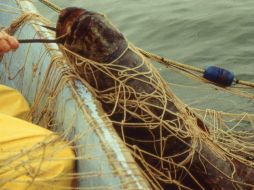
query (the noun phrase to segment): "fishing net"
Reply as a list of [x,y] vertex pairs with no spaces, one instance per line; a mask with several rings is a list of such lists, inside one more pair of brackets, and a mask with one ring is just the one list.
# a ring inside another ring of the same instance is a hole
[[[31,106],[31,110],[26,119],[32,118],[33,122],[50,130],[55,131],[56,135],[50,134],[33,146],[28,145],[24,145],[24,149],[20,150],[13,149],[5,150],[6,154],[16,152],[15,156],[8,156],[1,160],[0,173],[3,174],[7,171],[22,171],[17,175],[26,176],[21,179],[12,175],[8,177],[1,175],[0,185],[0,189],[11,183],[13,189],[107,189],[149,189],[149,185],[138,168],[133,158],[113,129],[111,122],[103,111],[99,102],[95,99],[93,94],[85,82],[66,64],[66,60],[59,51],[56,45],[48,45],[31,44],[27,45],[21,45],[16,52],[5,54],[1,60],[1,83],[18,89],[28,101]],[[5,10],[0,13],[2,18],[10,18],[1,20],[2,24],[7,32],[15,34],[17,38],[44,38],[54,36],[46,30],[43,30],[38,24],[46,24],[49,22],[44,19],[37,19],[40,15],[28,11],[20,13],[20,9],[11,7],[12,6],[21,5],[24,1],[9,1],[4,5]],[[76,170],[64,172],[60,164],[50,168],[51,170],[46,173],[37,164],[40,160],[53,161],[59,162],[63,160],[67,162],[71,160],[76,163]],[[53,156],[62,151],[68,147],[75,151],[75,160],[62,154],[60,158]],[[50,154],[43,154],[44,147],[51,147]],[[27,158],[28,153],[37,154],[37,156],[33,156],[33,160]],[[16,163],[11,164],[15,157]],[[71,187],[68,181],[74,183]],[[15,10],[13,14],[8,10]],[[56,172],[62,174],[54,176]],[[7,168],[4,163],[9,163]]]
[[[204,86],[207,96],[217,96],[238,98],[247,103],[253,103],[253,88],[240,86],[225,88],[217,86],[205,80],[199,75],[187,68],[177,67],[171,64],[172,62],[144,51],[128,42],[127,46],[117,58],[108,63],[99,63],[83,57],[69,50],[67,46],[59,45],[64,55],[60,54],[56,46],[45,45],[46,49],[42,48],[39,55],[33,62],[33,66],[28,66],[32,63],[28,59],[33,45],[24,46],[25,57],[20,60],[18,65],[14,62],[15,53],[4,57],[2,61],[2,82],[19,88],[32,105],[30,114],[33,118],[33,122],[58,133],[62,139],[66,139],[76,152],[77,170],[57,180],[75,179],[76,183],[75,189],[250,189],[254,187],[253,181],[254,167],[253,147],[254,133],[253,127],[254,115],[247,113],[229,113],[217,111],[202,103],[201,109],[194,108],[188,104],[181,101],[175,94],[180,90],[199,94],[203,89],[183,84],[168,84],[159,73],[152,63],[156,62],[166,64],[170,72],[183,74],[187,83],[192,79],[197,83]],[[25,22],[18,22],[16,36],[25,32]],[[35,31],[34,37],[42,37],[46,35],[34,25]],[[95,104],[97,108],[91,108],[90,101]],[[59,189],[71,189],[71,187],[59,187]],[[34,22],[34,17],[28,18]],[[45,62],[51,63],[45,67]],[[36,183],[35,178],[30,183]],[[12,24],[10,29],[16,28]],[[88,123],[81,123],[82,119]],[[197,101],[201,101],[197,95]],[[51,189],[55,185],[49,185]],[[23,18],[24,14],[17,19]],[[119,178],[116,183],[115,178]]]
[[[205,112],[194,110],[183,103],[172,93],[167,84],[157,71],[141,53],[134,46],[129,44],[129,45],[118,58],[110,63],[98,63],[81,57],[63,46],[62,47],[80,75],[92,86],[97,98],[102,104],[104,109],[111,120],[115,129],[131,152],[143,170],[145,175],[152,183],[154,188],[167,188],[186,189],[190,188],[199,189],[207,189],[218,185],[227,187],[246,188],[246,186],[252,186],[250,177],[253,165],[252,161],[253,150],[252,146],[253,130],[252,116],[248,114],[240,115],[234,118],[226,117],[227,114],[208,110]],[[133,59],[131,52],[135,54]],[[245,172],[249,174],[241,176]],[[108,88],[107,84],[112,87]]]

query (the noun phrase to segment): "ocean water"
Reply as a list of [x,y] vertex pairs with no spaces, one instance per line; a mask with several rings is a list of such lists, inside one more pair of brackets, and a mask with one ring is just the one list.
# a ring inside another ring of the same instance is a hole
[[[109,18],[132,43],[146,50],[177,61],[187,64],[202,68],[212,65],[222,67],[233,72],[238,79],[254,82],[254,1],[252,0],[189,0],[116,0],[50,0],[60,7],[76,6],[99,12],[106,14]],[[201,84],[194,82],[181,75],[176,74],[160,65],[156,65],[157,68],[172,86],[173,91],[186,103],[194,107],[209,108],[227,111],[245,111],[248,106],[247,111],[253,111],[253,101],[229,94],[224,95],[213,93],[214,89],[208,92],[206,88]],[[53,26],[57,18],[57,14],[44,5],[35,2],[38,9],[51,20]]]

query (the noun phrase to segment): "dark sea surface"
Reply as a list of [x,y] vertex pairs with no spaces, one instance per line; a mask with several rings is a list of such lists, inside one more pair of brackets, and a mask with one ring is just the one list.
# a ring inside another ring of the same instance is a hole
[[[54,3],[61,7],[76,6],[85,8],[89,10],[96,11],[106,14],[109,18],[125,35],[129,41],[146,50],[177,61],[197,67],[204,68],[211,65],[217,66],[233,71],[238,79],[254,82],[254,0],[152,0],[71,0],[50,0]],[[189,79],[183,76],[171,71],[160,65],[155,66],[169,82],[175,94],[181,98],[186,103],[191,106],[203,108],[210,108],[220,110],[238,112],[246,111],[254,113],[254,106],[253,100],[246,99],[220,90],[216,90],[200,83]],[[45,6],[32,0],[40,11],[42,15],[47,16],[52,22],[52,26],[56,22],[57,14]]]

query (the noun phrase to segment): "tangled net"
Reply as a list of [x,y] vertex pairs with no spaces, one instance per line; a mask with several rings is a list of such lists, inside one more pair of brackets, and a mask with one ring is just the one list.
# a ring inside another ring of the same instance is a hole
[[253,131],[246,131],[236,130],[245,117],[232,126],[222,120],[216,122],[212,122],[195,112],[175,97],[164,80],[157,71],[141,53],[132,45],[130,44],[117,59],[109,63],[99,63],[85,58],[78,55],[64,47],[62,47],[70,59],[76,70],[92,87],[97,99],[101,102],[104,109],[111,120],[115,129],[131,152],[143,170],[145,175],[152,183],[155,188],[165,189],[172,187],[179,189],[189,189],[232,188],[249,188],[253,186],[251,178],[253,174],[253,149],[252,145]]
[[[161,76],[151,63],[152,56],[144,56],[138,48],[129,43],[126,48],[119,57],[110,63],[99,63],[80,56],[61,45],[60,47],[67,57],[56,55],[54,50],[48,48],[46,52],[42,52],[31,72],[33,76],[40,78],[38,68],[42,68],[42,62],[48,52],[55,54],[40,85],[38,81],[38,89],[33,98],[31,113],[34,122],[58,132],[63,138],[68,139],[76,150],[77,154],[76,160],[84,164],[89,164],[91,159],[99,163],[102,168],[105,163],[100,155],[94,154],[101,143],[105,143],[104,148],[109,156],[111,164],[115,166],[114,151],[108,150],[106,142],[102,141],[92,144],[85,144],[78,141],[84,137],[88,139],[94,131],[101,135],[99,128],[94,120],[85,109],[84,102],[75,94],[71,97],[79,102],[83,110],[82,114],[90,119],[89,127],[75,133],[78,117],[75,111],[67,120],[61,115],[62,121],[54,120],[56,113],[52,111],[61,98],[63,89],[67,86],[73,89],[78,88],[74,80],[79,80],[88,87],[88,88],[100,102],[105,113],[101,114],[117,143],[122,144],[114,134],[111,124],[128,149],[121,147],[124,151],[131,153],[141,170],[142,175],[138,171],[134,174],[143,176],[154,189],[252,189],[254,184],[252,179],[254,175],[254,152],[253,147],[254,133],[253,128],[254,116],[250,114],[232,114],[220,112],[213,110],[202,110],[191,108],[179,100],[170,89],[168,84]],[[72,174],[74,178],[88,183],[97,176],[108,179],[116,173],[122,177],[123,182],[127,171],[117,169],[107,174],[98,169],[87,173],[78,172]],[[23,81],[27,62],[23,63],[14,75],[10,74],[12,62],[4,60],[4,65],[8,72],[2,75],[11,80]],[[125,182],[116,187],[110,184],[106,185],[89,187],[80,185],[74,189],[111,189],[115,188],[132,189],[127,187],[131,182],[127,177]],[[22,89],[30,89],[34,85],[32,81],[28,83],[22,83]],[[68,123],[68,128],[61,129],[61,122]],[[79,152],[85,145],[86,156]],[[66,102],[62,107],[63,110],[70,103]],[[149,185],[144,182],[144,189],[148,189]],[[235,89],[225,89],[235,94]],[[71,174],[58,180],[63,180],[71,176]],[[71,61],[66,66],[66,57]],[[134,163],[130,157],[129,162]],[[247,98],[252,98],[250,93]],[[19,27],[25,23],[19,23]],[[243,96],[246,93],[238,93]],[[99,110],[101,105],[97,103]],[[27,92],[22,92],[28,96]],[[29,46],[27,53],[29,55]]]

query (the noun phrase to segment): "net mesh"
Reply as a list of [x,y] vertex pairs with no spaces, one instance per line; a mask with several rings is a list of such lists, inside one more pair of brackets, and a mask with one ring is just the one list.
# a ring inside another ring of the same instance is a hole
[[[167,84],[161,77],[154,67],[148,61],[134,46],[129,45],[120,57],[110,63],[98,63],[81,57],[62,46],[68,57],[69,57],[79,73],[93,88],[97,97],[102,103],[104,109],[108,114],[112,122],[114,127],[123,140],[127,147],[129,147],[134,157],[144,170],[146,176],[156,187],[165,188],[171,187],[183,189],[194,188],[206,189],[215,186],[224,184],[226,188],[252,186],[251,181],[248,176],[242,176],[243,172],[252,172],[251,155],[253,154],[252,145],[252,140],[253,132],[251,118],[251,114],[240,115],[233,119],[229,120],[226,115],[213,110],[204,112],[205,113],[190,108],[174,96]],[[104,84],[108,83],[111,88],[109,88]],[[131,53],[136,54],[131,59]],[[236,90],[232,90],[234,94]]]
[[[194,108],[181,101],[173,92],[181,88],[189,91],[190,87],[183,85],[170,85],[163,78],[151,62],[168,63],[165,59],[150,54],[136,47],[128,41],[128,45],[119,57],[109,63],[101,63],[90,60],[75,53],[63,45],[59,46],[65,56],[57,54],[49,47],[41,52],[30,72],[36,77],[40,78],[39,73],[48,52],[53,55],[46,73],[42,80],[38,82],[38,89],[34,96],[30,114],[28,118],[33,117],[33,122],[55,131],[75,149],[77,163],[85,167],[85,171],[76,171],[56,179],[61,181],[70,178],[80,182],[73,187],[58,187],[62,189],[140,189],[252,189],[254,185],[252,180],[254,172],[253,142],[254,134],[253,127],[254,115],[247,113],[228,113],[211,109],[200,109]],[[103,133],[90,112],[86,110],[87,104],[79,96],[77,92],[78,86],[76,80],[85,85],[90,91],[99,110],[100,116],[110,133],[116,140],[128,161],[133,173],[139,181],[141,186],[136,185],[130,176],[126,168],[121,166],[117,161],[115,152],[110,149]],[[253,101],[253,89],[240,87],[221,88],[210,83],[197,74],[186,69],[180,68],[167,64],[168,68],[185,76],[201,83],[205,83],[210,93],[221,92],[225,94],[231,94],[245,100]],[[29,62],[25,59],[14,72],[12,68],[14,60],[4,57],[2,63],[6,69],[6,80],[15,80],[22,81],[28,71],[24,69]],[[60,109],[66,110],[69,105],[77,104],[82,110],[81,116],[88,119],[87,127],[80,130],[76,127],[80,116],[79,110],[73,110],[68,116],[54,111],[56,107],[60,105]],[[13,33],[17,28],[21,34],[25,18],[30,14],[24,14],[6,31]],[[62,104],[58,102],[66,96],[63,92],[67,85],[72,91],[71,96]],[[29,97],[29,92],[23,89],[30,89],[34,84],[32,80],[30,83],[21,85],[24,94]],[[118,185],[112,182],[113,176],[119,176],[121,180]],[[39,18],[39,16],[28,17],[30,21]],[[100,140],[94,140],[96,136],[101,136]],[[30,46],[26,50],[28,58]],[[54,188],[53,184],[44,184]],[[102,182],[92,183],[98,179]],[[68,126],[64,129],[60,126]],[[202,104],[202,108],[207,106]],[[46,140],[43,144],[48,144]],[[34,183],[34,178],[30,183]]]

